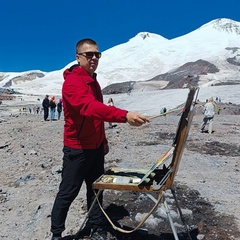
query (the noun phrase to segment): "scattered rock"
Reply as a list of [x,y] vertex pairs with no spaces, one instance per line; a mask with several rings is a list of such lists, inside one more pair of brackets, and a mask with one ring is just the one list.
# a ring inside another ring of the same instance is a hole
[[[0,196],[0,238],[4,240],[13,239],[25,240],[29,239],[42,240],[50,238],[50,216],[53,202],[57,192],[61,178],[62,164],[62,145],[63,121],[46,122],[42,121],[42,116],[30,114],[19,114],[18,117],[3,116],[6,121],[0,122],[0,131],[2,138],[0,146],[1,159],[0,164],[1,173],[0,178],[1,185]],[[240,131],[239,118],[239,106],[224,104],[220,115],[216,115],[214,122],[214,133],[210,135],[198,132],[202,119],[200,110],[196,112],[176,179],[175,184],[176,194],[186,222],[192,229],[191,234],[194,240],[198,239],[215,240],[236,240],[240,235],[240,222],[239,218],[240,210],[238,203],[240,197],[239,186],[240,173],[239,156],[239,135]],[[106,134],[109,141],[110,151],[106,158],[106,169],[111,167],[148,168],[171,146],[179,119],[174,113],[163,118],[154,119],[151,123],[139,128],[135,128],[125,124],[119,124],[114,128],[110,130],[106,124]],[[113,220],[121,226],[134,227],[139,223],[141,216],[147,213],[154,202],[143,193],[114,191],[106,190],[104,194],[104,207]],[[173,239],[169,223],[160,206],[139,232],[129,235],[112,234],[112,239],[153,240]],[[86,215],[85,184],[69,210],[64,235],[72,235],[78,231]],[[186,240],[186,232],[177,212],[175,202],[170,192],[166,193],[167,200],[180,238]],[[51,131],[51,143],[47,137]],[[152,195],[157,198],[156,194]]]

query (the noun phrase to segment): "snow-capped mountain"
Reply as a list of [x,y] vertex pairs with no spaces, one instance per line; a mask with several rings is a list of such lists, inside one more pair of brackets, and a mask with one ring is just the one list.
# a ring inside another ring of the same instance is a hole
[[[240,23],[229,19],[220,18],[212,21],[185,35],[169,40],[157,34],[146,32],[139,33],[127,42],[116,46],[104,51],[97,70],[98,78],[102,88],[114,83],[118,83],[130,81],[144,81],[152,79],[155,77],[168,72],[170,73],[178,69],[183,65],[190,62],[195,62],[199,60],[204,60],[215,66],[219,71],[201,74],[199,76],[199,85],[215,84],[219,82],[236,81],[240,81]],[[9,86],[24,93],[60,94],[63,80],[62,73],[68,67],[76,63],[74,60],[62,69],[47,73],[39,71],[32,71],[17,73],[0,73],[0,87]]]

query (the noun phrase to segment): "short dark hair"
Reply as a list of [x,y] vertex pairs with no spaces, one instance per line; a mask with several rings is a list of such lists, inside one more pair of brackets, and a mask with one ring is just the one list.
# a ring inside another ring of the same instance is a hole
[[86,43],[92,45],[96,45],[97,46],[96,40],[95,42],[94,40],[89,38],[84,38],[86,39],[83,39],[77,42],[76,47],[76,53],[78,53],[79,48],[80,48]]

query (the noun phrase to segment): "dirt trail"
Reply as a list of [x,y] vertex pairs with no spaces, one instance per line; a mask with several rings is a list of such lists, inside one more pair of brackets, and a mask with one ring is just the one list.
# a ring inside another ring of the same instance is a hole
[[[13,239],[25,240],[44,239],[50,239],[50,214],[54,198],[57,192],[61,176],[63,120],[51,122],[44,122],[42,116],[30,114],[14,114],[10,116],[6,114],[0,115],[0,153],[1,157],[0,168],[0,238],[4,240]],[[239,180],[240,176],[240,165],[239,161],[240,151],[240,115],[235,115],[239,110],[240,106],[234,106],[234,109],[224,111],[214,117],[214,134],[200,133],[199,128],[202,118],[198,111],[194,118],[187,143],[176,179],[176,191],[180,205],[184,212],[188,224],[198,226],[199,234],[208,240],[227,240],[240,239],[240,207],[238,203],[240,198]],[[135,128],[125,124],[118,124],[114,129],[109,129],[106,123],[106,132],[110,147],[110,152],[106,157],[106,168],[114,166],[135,168],[150,167],[171,145],[180,116],[169,115],[161,118],[155,119],[151,123],[139,128]],[[153,203],[151,199],[142,194],[125,192],[105,191],[104,196],[104,207],[108,209],[109,214],[118,219],[119,224],[130,226],[135,226],[143,213],[147,212]],[[143,226],[148,229],[148,235],[129,238],[134,240],[145,239],[171,239],[168,221],[160,215],[159,209]],[[86,213],[85,187],[71,206],[64,234],[69,235],[77,231]],[[173,204],[172,195],[168,193],[168,199],[174,217],[174,221],[179,231],[183,230]],[[124,236],[115,236],[115,239],[124,239]]]

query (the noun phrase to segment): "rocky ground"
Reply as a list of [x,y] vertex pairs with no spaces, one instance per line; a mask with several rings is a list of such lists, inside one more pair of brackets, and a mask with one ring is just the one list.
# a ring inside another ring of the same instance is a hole
[[[23,240],[37,240],[50,239],[50,215],[53,202],[56,195],[61,177],[63,120],[50,122],[44,122],[42,116],[25,113],[10,113],[8,108],[1,108],[0,117],[0,153],[1,157],[0,168],[0,238],[4,240],[16,239]],[[233,240],[240,239],[240,209],[239,205],[240,193],[239,181],[240,177],[240,137],[240,105],[222,104],[222,112],[214,118],[214,134],[200,133],[199,126],[203,118],[198,107],[190,131],[186,146],[175,182],[176,194],[187,224],[192,227],[192,239],[221,240]],[[174,114],[152,120],[152,122],[139,128],[132,127],[127,124],[119,124],[111,130],[106,123],[106,133],[109,140],[110,152],[106,157],[106,169],[113,167],[148,168],[171,146],[179,119],[178,115]],[[155,203],[144,193],[106,190],[104,194],[104,208],[116,223],[122,226],[135,227]],[[147,231],[139,231],[131,235],[121,234],[111,234],[108,239],[159,240],[169,240],[174,239],[165,213],[162,212],[162,204],[159,207],[143,226]],[[66,226],[65,235],[71,235],[79,229],[86,214],[85,185],[72,205],[68,215]],[[166,196],[174,223],[181,239],[188,240],[175,207],[174,200],[171,192],[167,191]],[[157,198],[156,194],[152,195]]]

